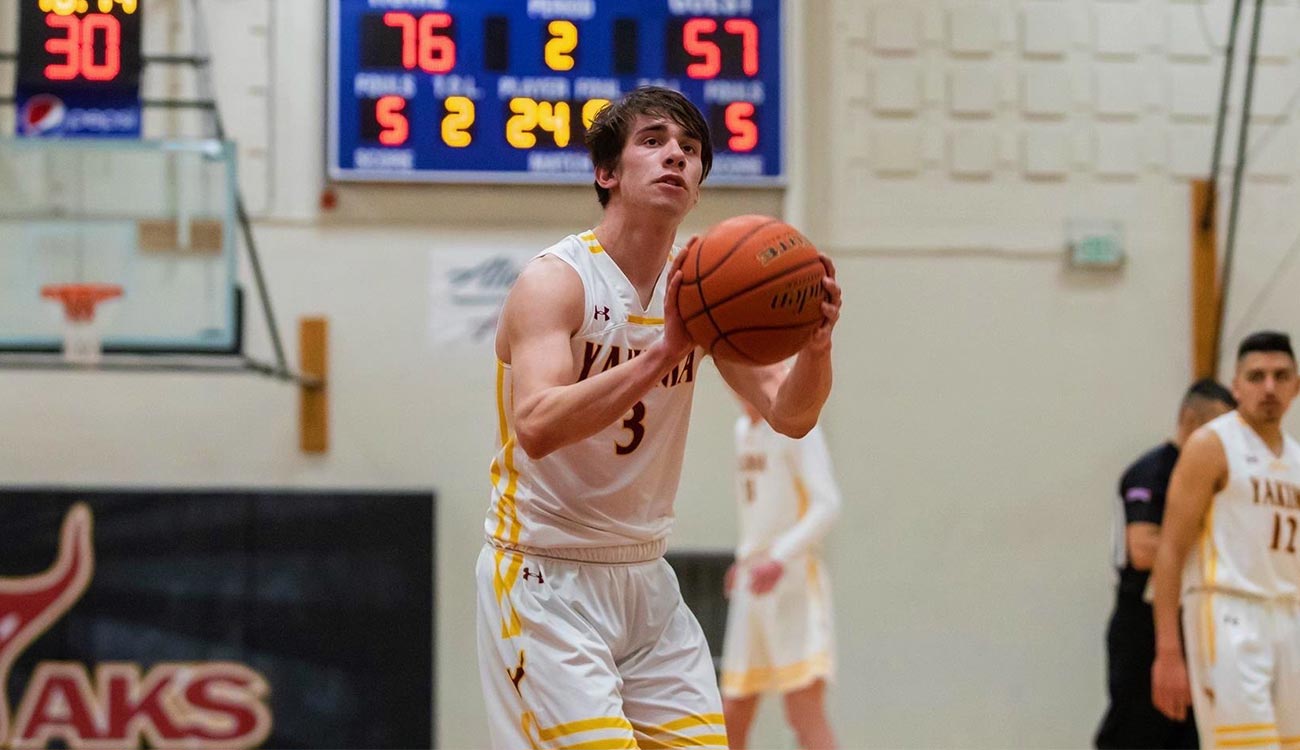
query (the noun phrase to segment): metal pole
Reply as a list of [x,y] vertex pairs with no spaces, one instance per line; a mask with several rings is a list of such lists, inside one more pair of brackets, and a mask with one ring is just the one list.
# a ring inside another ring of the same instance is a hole
[[1217,181],[1219,172],[1230,88],[1235,56],[1235,43],[1241,7],[1243,0],[1234,0],[1226,45],[1224,67],[1209,175],[1210,190],[1201,222],[1203,229],[1208,229],[1211,223],[1211,216],[1216,209]]
[[[286,359],[276,319],[265,281],[250,221],[243,198],[242,190],[237,189],[235,197],[237,218],[240,224],[255,284],[265,317],[277,367],[282,372],[288,372]],[[195,19],[196,45],[201,47],[202,55],[205,59],[210,57],[210,51],[207,46],[206,28],[200,3],[196,0],[192,4]],[[205,67],[200,70],[199,81],[205,96],[215,102],[216,96],[210,81],[210,68]],[[218,140],[225,141],[224,127],[219,106],[212,109],[215,134]]]
[[1241,120],[1239,128],[1233,186],[1231,195],[1222,274],[1218,304],[1215,361],[1217,370],[1222,344],[1222,335],[1226,327],[1224,318],[1230,283],[1242,184],[1247,157],[1247,146],[1253,91],[1254,75],[1256,67],[1260,25],[1264,6],[1264,0],[1256,0],[1244,91]]

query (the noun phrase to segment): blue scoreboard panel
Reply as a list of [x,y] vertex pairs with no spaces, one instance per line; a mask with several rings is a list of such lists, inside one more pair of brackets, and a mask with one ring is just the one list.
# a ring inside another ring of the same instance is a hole
[[641,84],[659,84],[684,92],[701,110],[711,126],[716,156],[710,182],[745,185],[783,184],[782,0],[330,0],[330,83],[327,156],[330,176],[337,180],[376,181],[584,183],[593,178],[583,136],[594,115],[609,101]]

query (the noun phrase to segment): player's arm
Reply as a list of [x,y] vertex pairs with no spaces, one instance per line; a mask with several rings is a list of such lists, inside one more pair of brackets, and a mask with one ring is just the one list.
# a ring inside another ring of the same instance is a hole
[[681,280],[675,264],[671,270],[669,293],[665,305],[675,308],[666,314],[665,336],[637,356],[581,382],[571,347],[571,337],[580,328],[586,311],[582,283],[576,272],[559,258],[545,256],[524,267],[503,308],[497,354],[511,365],[515,431],[521,448],[532,458],[540,458],[560,448],[591,436],[622,417],[689,352],[692,346],[675,311],[676,288]]
[[835,279],[835,269],[830,259],[823,255],[822,260],[826,267],[825,287],[827,294],[822,303],[823,323],[806,346],[799,352],[793,367],[787,370],[781,363],[760,368],[727,361],[716,361],[719,371],[728,385],[756,408],[776,432],[800,439],[815,426],[832,385],[831,333],[839,317],[842,303],[841,289]]
[[818,542],[827,534],[839,514],[841,502],[839,490],[835,482],[828,452],[820,430],[814,428],[808,435],[790,446],[785,457],[790,463],[791,473],[806,496],[808,506],[800,519],[789,529],[778,537],[768,551],[749,563],[751,572],[751,590],[756,594],[764,594],[773,589],[782,577],[789,562]]
[[801,554],[824,538],[839,516],[841,505],[841,495],[835,480],[828,450],[821,429],[814,429],[794,446],[793,456],[795,473],[807,494],[808,506],[802,518],[774,542],[769,553],[771,558],[784,564]]
[[1154,706],[1171,719],[1184,720],[1191,699],[1179,622],[1179,600],[1183,567],[1191,547],[1203,526],[1205,516],[1215,494],[1227,479],[1227,458],[1217,434],[1206,428],[1200,428],[1188,439],[1172,474],[1163,524],[1152,576],[1154,592],[1153,608],[1156,633],[1156,658],[1152,668],[1152,699]]

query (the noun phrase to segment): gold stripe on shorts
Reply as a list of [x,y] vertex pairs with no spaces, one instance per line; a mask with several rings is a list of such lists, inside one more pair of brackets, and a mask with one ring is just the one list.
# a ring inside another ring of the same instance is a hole
[[1277,727],[1276,723],[1258,723],[1254,724],[1223,725],[1215,727],[1214,731],[1216,735],[1223,734],[1249,732],[1257,732],[1267,730],[1273,730]]
[[1274,745],[1279,743],[1279,739],[1275,736],[1265,736],[1267,737],[1231,739],[1222,739],[1216,738],[1214,744],[1216,747],[1239,748],[1244,748],[1261,747]]
[[586,741],[570,745],[561,746],[556,750],[639,750],[639,746],[633,736]]
[[757,667],[741,672],[723,672],[721,681],[723,689],[730,693],[748,694],[771,689],[787,692],[789,688],[804,681],[810,677],[825,675],[830,672],[830,657],[828,652],[823,651],[805,660],[780,667]]
[[[638,734],[638,746],[644,750],[660,750],[664,748],[727,748],[724,714],[715,714],[692,715],[673,720],[661,725],[652,725],[637,723],[633,725]],[[702,729],[713,730],[707,734],[686,734],[681,730]]]
[[1220,725],[1215,727],[1213,745],[1217,747],[1236,748],[1248,748],[1270,746],[1280,744],[1276,723],[1259,723],[1228,725]]
[[573,734],[600,729],[621,729],[632,730],[632,725],[625,717],[616,716],[614,717],[601,717],[585,719],[562,724],[549,728],[539,729],[539,737],[544,740],[549,740]]

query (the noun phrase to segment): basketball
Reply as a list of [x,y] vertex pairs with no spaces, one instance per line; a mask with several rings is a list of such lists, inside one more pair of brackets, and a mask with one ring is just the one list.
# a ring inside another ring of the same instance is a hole
[[776,218],[747,214],[719,222],[686,248],[677,305],[691,339],[717,358],[759,365],[777,363],[799,352],[823,322],[821,307],[825,269],[813,244],[797,230]]

